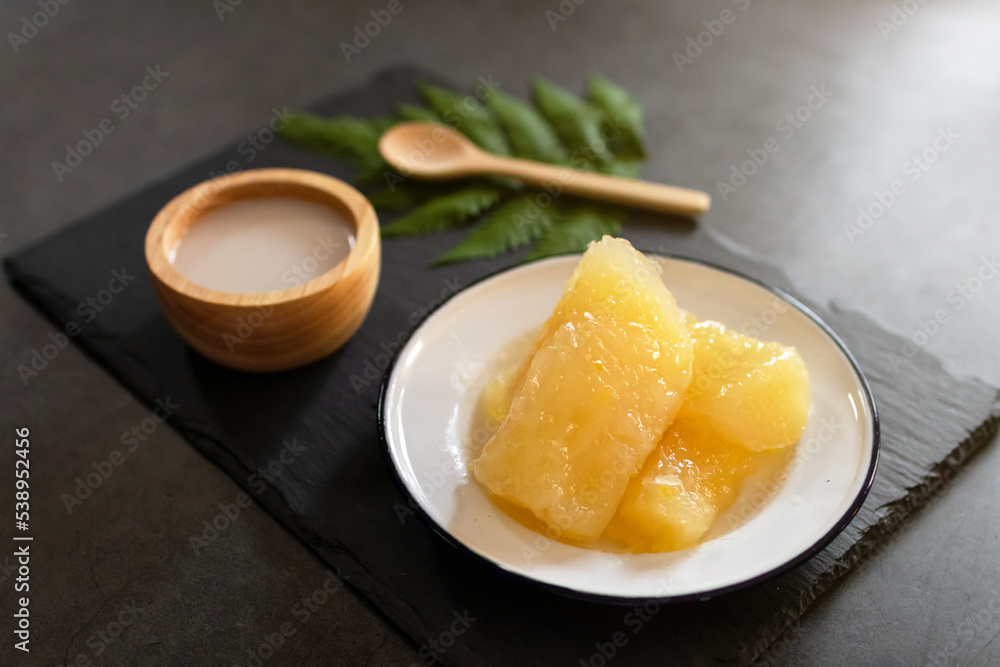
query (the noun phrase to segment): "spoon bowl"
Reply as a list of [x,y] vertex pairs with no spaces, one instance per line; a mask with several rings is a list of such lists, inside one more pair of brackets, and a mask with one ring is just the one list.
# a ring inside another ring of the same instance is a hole
[[471,160],[488,156],[462,134],[445,125],[422,122],[408,122],[394,126],[384,133],[379,141],[379,150],[385,160],[404,176],[412,175],[427,179],[446,179],[475,173],[467,170]]

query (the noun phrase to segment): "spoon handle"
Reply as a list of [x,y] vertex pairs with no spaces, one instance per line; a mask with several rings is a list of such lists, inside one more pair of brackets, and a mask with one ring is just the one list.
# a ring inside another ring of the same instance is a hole
[[696,216],[708,210],[711,202],[710,196],[705,192],[684,188],[612,176],[515,158],[510,158],[490,155],[481,165],[483,172],[512,176],[531,184],[559,192],[564,192],[579,196],[603,200],[660,212],[689,216]]

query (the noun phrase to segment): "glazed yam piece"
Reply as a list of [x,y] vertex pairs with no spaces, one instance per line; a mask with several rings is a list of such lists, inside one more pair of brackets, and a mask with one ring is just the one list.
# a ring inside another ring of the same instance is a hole
[[750,338],[712,321],[700,321],[686,314],[694,346],[694,375],[683,405],[667,436],[647,461],[640,475],[632,480],[606,533],[636,552],[673,551],[698,544],[718,516],[736,500],[746,476],[753,471],[755,461],[765,450],[772,451],[797,443],[805,429],[810,405],[808,376],[804,363],[795,348]]
[[599,537],[613,516],[631,478],[636,475],[677,414],[692,376],[693,345],[676,302],[661,280],[659,264],[640,255],[626,240],[607,238],[590,245],[551,316],[543,326],[531,353],[510,381],[507,414],[475,464],[475,477],[493,493],[531,511],[560,537],[578,539]]
[[696,416],[686,415],[677,418],[667,435],[646,462],[640,474],[629,484],[615,516],[607,529],[608,536],[623,542],[634,552],[655,552],[679,550],[696,545],[711,527],[718,515],[732,504],[738,495],[744,480],[752,468],[753,453],[723,436],[713,429],[708,421]]
[[808,374],[803,360],[795,348],[772,342],[763,342],[742,334],[713,321],[698,321],[688,314],[687,319],[694,347],[694,377],[686,395],[683,410],[705,417],[719,433],[753,451],[785,447],[798,441],[805,428],[810,406]]

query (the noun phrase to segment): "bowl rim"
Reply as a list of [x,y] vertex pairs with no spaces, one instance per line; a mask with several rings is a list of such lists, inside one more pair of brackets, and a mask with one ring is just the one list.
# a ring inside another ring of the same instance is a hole
[[[227,306],[259,306],[293,302],[327,290],[345,276],[366,266],[366,258],[373,252],[379,252],[380,234],[375,210],[367,198],[350,184],[324,173],[296,168],[259,168],[220,175],[195,184],[174,197],[158,211],[147,231],[145,238],[145,259],[150,273],[168,289],[187,298],[201,302]],[[272,196],[296,197],[295,192],[281,193],[285,190],[312,191],[315,201],[336,202],[338,211],[345,214],[355,231],[355,243],[343,259],[325,272],[302,283],[284,289],[250,293],[229,292],[201,286],[191,281],[175,269],[169,258],[164,237],[173,225],[190,217],[195,219],[189,224],[197,224],[197,217],[227,203],[216,205],[223,193],[232,195],[234,201]],[[277,190],[267,194],[253,193],[254,186],[277,186]]]
[[[520,268],[528,264],[502,268],[473,281],[438,304],[413,325],[383,374],[378,397],[377,416],[381,454],[395,485],[405,499],[407,507],[414,510],[428,526],[451,546],[503,575],[568,598],[614,605],[634,605],[654,600],[663,603],[704,601],[763,583],[799,566],[823,550],[846,528],[858,513],[868,496],[875,478],[881,451],[880,423],[874,397],[867,379],[852,353],[832,328],[807,306],[785,291],[743,273],[710,261],[684,255],[639,249],[646,256],[690,262],[718,270],[747,281],[773,294],[798,310],[821,329],[834,343],[848,361],[859,382],[870,413],[872,430],[871,457],[858,494],[838,520],[811,545],[789,560],[767,571],[740,582],[703,591],[678,595],[620,596],[591,593],[543,581],[505,568],[503,564],[471,549],[434,520],[410,492],[396,464],[388,441],[387,398],[390,380],[397,363],[413,335],[434,313],[463,292],[508,271]],[[538,260],[544,262],[573,256],[581,257],[583,253],[569,252]]]

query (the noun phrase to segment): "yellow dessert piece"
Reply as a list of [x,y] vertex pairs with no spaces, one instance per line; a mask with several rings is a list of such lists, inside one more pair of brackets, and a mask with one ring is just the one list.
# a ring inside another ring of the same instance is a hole
[[796,349],[773,342],[763,342],[742,334],[713,321],[697,321],[688,314],[687,319],[694,348],[694,377],[686,395],[683,411],[706,417],[719,433],[753,451],[784,447],[798,441],[806,426],[810,403],[808,376],[804,362]]
[[616,515],[606,530],[608,536],[621,541],[635,552],[680,550],[697,544],[711,527],[716,517],[735,501],[746,477],[763,455],[797,442],[805,429],[810,403],[807,371],[796,349],[748,337],[712,321],[698,321],[694,316],[684,314],[694,345],[694,376],[681,409],[667,436],[646,462],[640,474],[630,482]]
[[605,531],[608,536],[626,543],[630,550],[637,552],[655,552],[679,550],[695,545],[710,528],[718,515],[732,504],[738,495],[745,478],[752,468],[754,454],[715,431],[706,419],[687,414],[676,419],[668,434],[647,460],[641,472],[628,486],[614,518]]
[[509,410],[494,385],[483,404],[488,412],[505,418],[475,464],[475,477],[493,493],[531,511],[561,538],[579,539],[599,537],[615,512],[629,482],[664,435],[680,407],[691,378],[693,351],[689,334],[673,298],[660,279],[659,265],[636,252],[627,241],[606,237],[600,242],[591,244],[574,273],[551,317],[545,322],[530,354],[509,383]]

